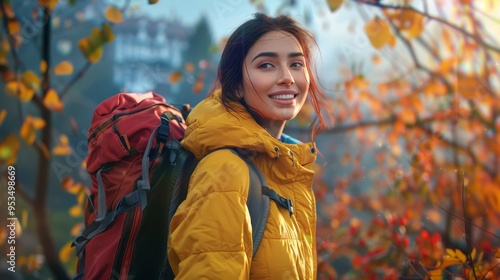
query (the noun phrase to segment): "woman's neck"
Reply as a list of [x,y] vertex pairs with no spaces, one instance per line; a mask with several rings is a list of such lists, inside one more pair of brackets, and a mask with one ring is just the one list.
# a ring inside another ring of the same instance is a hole
[[262,126],[269,134],[277,139],[280,139],[284,129],[286,122],[287,121],[268,121],[264,123],[263,122]]

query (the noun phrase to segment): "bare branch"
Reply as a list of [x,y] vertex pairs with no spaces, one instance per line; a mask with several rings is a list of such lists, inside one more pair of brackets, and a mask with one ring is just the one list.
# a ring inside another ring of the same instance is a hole
[[92,63],[88,61],[87,61],[85,65],[81,68],[77,74],[73,76],[72,80],[64,87],[60,94],[60,98],[62,99],[76,83],[77,82],[80,80],[81,80],[88,70],[92,65]]

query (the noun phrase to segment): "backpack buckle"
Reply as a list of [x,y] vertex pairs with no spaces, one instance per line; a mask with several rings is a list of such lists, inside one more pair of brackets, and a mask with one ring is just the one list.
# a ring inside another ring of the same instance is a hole
[[158,129],[158,137],[161,142],[165,143],[167,140],[169,136],[170,132],[169,120],[167,116],[163,115],[161,117],[161,123]]

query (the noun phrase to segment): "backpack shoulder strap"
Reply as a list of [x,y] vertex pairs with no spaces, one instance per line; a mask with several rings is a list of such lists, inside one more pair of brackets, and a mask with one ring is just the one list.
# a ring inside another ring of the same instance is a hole
[[235,149],[231,149],[231,151],[239,156],[248,166],[250,175],[250,183],[247,204],[251,219],[252,229],[253,251],[254,256],[257,251],[263,236],[269,213],[269,196],[264,193],[263,189],[268,187],[264,176],[258,167],[250,160]]

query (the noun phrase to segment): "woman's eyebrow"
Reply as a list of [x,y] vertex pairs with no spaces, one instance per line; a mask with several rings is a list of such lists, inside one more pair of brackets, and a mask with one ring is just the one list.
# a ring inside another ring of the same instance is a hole
[[[278,54],[274,52],[261,52],[252,59],[252,62],[259,57],[278,57]],[[305,55],[301,52],[291,52],[293,53],[289,53],[288,56],[289,58],[294,57],[303,56]]]

